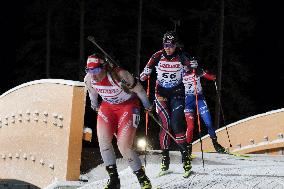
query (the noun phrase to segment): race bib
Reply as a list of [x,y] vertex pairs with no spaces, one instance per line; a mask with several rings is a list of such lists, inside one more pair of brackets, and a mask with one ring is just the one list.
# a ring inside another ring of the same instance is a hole
[[[183,78],[183,82],[185,87],[185,94],[195,94],[195,89],[194,78],[194,74],[185,74]],[[200,77],[196,77],[196,85],[197,93],[199,93],[203,90],[202,89],[200,81]]]
[[160,61],[156,67],[157,77],[157,79],[159,83],[162,87],[169,88],[175,87],[176,86],[182,82],[182,77],[183,67],[181,63],[179,62],[174,62]]
[[133,111],[133,127],[137,128],[139,124],[140,120],[140,112],[139,108],[134,108]]

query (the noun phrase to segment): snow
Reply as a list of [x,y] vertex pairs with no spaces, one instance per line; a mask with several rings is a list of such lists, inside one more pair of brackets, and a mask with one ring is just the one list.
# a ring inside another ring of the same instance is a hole
[[[251,158],[237,157],[223,154],[211,153],[204,153],[204,168],[202,165],[201,153],[194,153],[195,157],[192,162],[192,168],[193,174],[188,178],[183,178],[183,171],[180,153],[175,151],[170,152],[171,161],[170,168],[173,172],[173,173],[159,177],[157,177],[159,171],[160,155],[157,151],[152,151],[147,155],[146,168],[146,175],[150,178],[153,188],[173,189],[192,188],[196,189],[207,188],[223,189],[227,188],[242,189],[250,189],[254,188],[267,189],[284,189],[284,155],[275,156],[260,154],[250,154]],[[89,182],[80,182],[80,189],[99,189],[103,188],[107,181],[108,177],[103,165],[100,165],[85,174],[81,175],[81,179],[85,179]],[[119,174],[121,181],[121,189],[139,189],[140,187],[136,177],[123,159],[118,159],[117,163]],[[144,164],[144,155],[140,157]]]

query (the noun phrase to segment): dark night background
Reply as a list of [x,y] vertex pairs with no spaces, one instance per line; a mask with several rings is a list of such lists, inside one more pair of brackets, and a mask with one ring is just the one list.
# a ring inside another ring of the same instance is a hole
[[[47,78],[46,67],[46,44],[48,11],[50,22],[49,28],[50,34],[50,69],[48,78],[74,80],[83,81],[82,74],[87,56],[98,50],[85,38],[90,35],[94,35],[97,41],[104,50],[120,63],[122,67],[134,73],[137,45],[137,29],[139,6],[139,0],[122,0],[118,1],[96,0],[84,0],[84,9],[80,9],[83,0],[24,0],[12,3],[9,9],[2,6],[1,17],[1,77],[0,94],[23,83],[35,80]],[[284,43],[283,34],[283,11],[280,2],[272,1],[242,0],[225,0],[225,13],[224,46],[222,76],[222,103],[227,123],[231,123],[247,117],[284,107],[283,92],[284,75],[282,71]],[[168,30],[174,30],[174,20],[179,20],[180,24],[175,26],[184,45],[185,51],[199,58],[199,64],[204,68],[216,73],[217,71],[219,8],[220,0],[208,0],[172,1],[166,0],[143,0],[142,25],[141,62],[140,72],[152,54],[160,49],[163,34]],[[202,80],[204,93],[213,118],[214,118],[215,97],[216,93],[213,82]],[[80,61],[80,10],[85,10],[83,55],[85,61]],[[95,128],[95,115],[90,108],[87,100],[85,119],[85,125]],[[150,130],[150,135],[157,135],[157,128],[151,121]],[[140,133],[144,132],[144,116],[140,128]],[[94,139],[91,145],[95,145],[96,141]],[[152,140],[159,140],[154,136]],[[150,99],[153,100],[153,93]]]

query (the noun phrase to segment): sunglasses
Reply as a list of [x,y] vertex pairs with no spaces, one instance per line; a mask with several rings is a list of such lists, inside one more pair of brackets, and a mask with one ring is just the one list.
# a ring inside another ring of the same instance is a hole
[[171,43],[166,43],[162,45],[164,46],[162,47],[167,48],[173,48],[177,46]]
[[103,69],[99,67],[97,68],[92,68],[94,69],[86,68],[85,69],[86,74],[87,73],[96,74],[100,73],[102,70]]

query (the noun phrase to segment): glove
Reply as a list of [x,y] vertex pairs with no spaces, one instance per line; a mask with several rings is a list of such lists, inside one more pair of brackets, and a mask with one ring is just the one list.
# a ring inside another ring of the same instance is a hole
[[140,80],[143,81],[147,80],[148,76],[151,74],[152,70],[151,68],[150,70],[150,68],[146,66],[143,71],[140,75]]
[[98,107],[95,103],[91,102],[91,107],[94,111],[98,112],[99,108]]
[[215,81],[216,79],[216,75],[214,74],[209,73],[206,69],[206,71],[204,73],[203,77],[209,80]]
[[190,63],[191,68],[196,69],[198,67],[198,63],[197,60],[191,60]]
[[148,112],[151,112],[153,110],[153,106],[152,105],[146,108],[144,109]]

